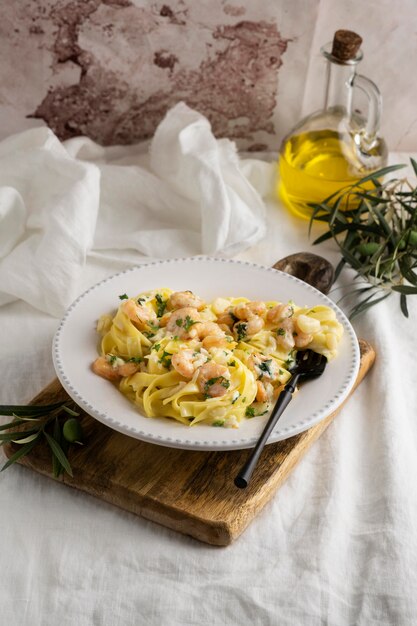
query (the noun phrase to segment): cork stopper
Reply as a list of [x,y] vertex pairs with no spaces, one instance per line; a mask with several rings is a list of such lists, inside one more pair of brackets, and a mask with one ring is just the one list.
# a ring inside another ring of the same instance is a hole
[[336,30],[333,41],[333,45],[331,53],[337,59],[344,62],[355,58],[362,42],[362,39],[359,35],[352,31],[346,30]]

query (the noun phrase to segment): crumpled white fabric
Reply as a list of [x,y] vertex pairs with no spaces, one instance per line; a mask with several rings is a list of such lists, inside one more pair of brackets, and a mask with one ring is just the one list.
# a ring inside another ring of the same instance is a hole
[[227,139],[216,139],[206,118],[182,102],[169,111],[159,126],[150,145],[104,148],[83,137],[61,143],[50,129],[33,129],[11,137],[0,143],[0,305],[18,299],[24,300],[40,310],[59,317],[79,293],[80,279],[87,256],[92,250],[104,254],[116,251],[135,251],[135,263],[146,259],[200,255],[235,255],[260,240],[265,234],[265,209],[261,196],[250,181],[256,181],[262,194],[269,190],[273,168],[271,164],[254,160],[240,161],[234,143]]
[[[215,548],[185,536],[17,465],[0,473],[1,532],[0,585],[1,625],[14,626],[232,626],[415,626],[417,611],[417,433],[416,336],[417,296],[409,297],[409,320],[401,316],[398,295],[390,297],[352,321],[357,335],[372,343],[377,353],[375,365],[333,422],[289,474],[284,483],[235,543],[225,548]],[[0,375],[3,403],[27,403],[55,377],[50,348],[58,321],[20,301],[0,309],[1,344]],[[322,232],[320,225],[313,225],[313,236],[308,238],[308,223],[293,217],[279,202],[267,201],[267,237],[238,256],[240,260],[271,265],[283,256],[304,250],[323,255],[335,266],[341,257],[337,248],[330,240],[314,247],[311,242]],[[85,270],[96,283],[105,271],[116,272],[121,265],[108,257],[88,256]],[[352,274],[344,269],[331,296],[336,301],[343,295],[342,284],[351,289]],[[113,148],[111,158],[121,164],[129,151]],[[408,162],[408,155],[392,155],[392,162]],[[6,460],[0,447],[0,468]],[[0,417],[2,424],[10,418]]]

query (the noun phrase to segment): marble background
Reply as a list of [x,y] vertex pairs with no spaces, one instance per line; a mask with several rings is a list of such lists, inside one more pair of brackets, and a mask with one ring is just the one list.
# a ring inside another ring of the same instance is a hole
[[61,139],[85,134],[103,145],[135,143],[150,137],[167,110],[180,99],[205,114],[211,122],[216,135],[234,138],[242,150],[278,149],[281,138],[302,116],[320,107],[323,96],[324,64],[319,52],[321,45],[331,39],[335,29],[342,27],[356,30],[363,37],[365,58],[359,70],[375,81],[384,95],[383,132],[391,150],[417,150],[417,87],[412,79],[417,47],[417,8],[414,0],[397,0],[394,12],[392,2],[381,0],[232,0],[17,0],[7,3],[3,0],[0,28],[0,138],[21,130],[42,124],[48,124]]

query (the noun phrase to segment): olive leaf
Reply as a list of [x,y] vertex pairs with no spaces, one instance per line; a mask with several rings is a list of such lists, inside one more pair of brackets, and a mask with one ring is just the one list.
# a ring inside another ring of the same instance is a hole
[[[406,166],[403,164],[386,167],[366,176],[356,183],[330,196],[320,203],[310,205],[312,212],[309,228],[310,233],[313,220],[327,224],[327,230],[312,243],[317,244],[333,239],[339,247],[341,258],[336,268],[335,281],[346,266],[351,267],[356,273],[352,289],[346,295],[355,297],[357,303],[349,310],[351,319],[362,313],[394,293],[398,293],[400,297],[400,308],[403,315],[408,318],[407,297],[417,294],[417,187],[405,178],[393,178],[383,181],[383,177]],[[417,162],[410,158],[413,169],[417,175]]]
[[[51,451],[52,459],[52,471],[54,476],[58,477],[64,472],[73,477],[72,469],[67,456],[70,442],[66,440],[60,423],[67,420],[69,415],[74,419],[80,415],[75,406],[71,407],[63,402],[46,405],[0,405],[0,415],[13,417],[12,421],[0,425],[0,446],[11,443],[20,447],[10,457],[0,470],[6,469],[18,460],[31,452],[35,445],[46,441]],[[72,443],[81,443],[77,441]]]
[[51,436],[46,432],[44,432],[47,442],[51,449],[54,456],[64,468],[67,473],[72,477],[73,475],[72,469],[69,462],[58,441]]

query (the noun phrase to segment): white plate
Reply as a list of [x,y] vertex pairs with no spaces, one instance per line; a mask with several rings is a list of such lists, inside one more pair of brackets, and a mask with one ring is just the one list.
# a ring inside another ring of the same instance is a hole
[[229,450],[253,447],[265,423],[266,416],[249,419],[242,422],[239,429],[218,428],[200,424],[188,427],[168,418],[148,418],[111,384],[91,371],[91,365],[97,355],[98,337],[95,330],[97,320],[101,314],[115,311],[120,303],[118,296],[124,293],[133,296],[143,291],[165,287],[175,290],[191,290],[208,301],[220,296],[244,296],[250,299],[287,301],[291,299],[299,306],[327,305],[334,310],[345,331],[340,346],[338,356],[330,362],[320,379],[306,383],[288,406],[269,439],[268,444],[285,439],[310,428],[335,410],[349,394],[358,373],[360,356],[357,338],[347,318],[331,300],[309,285],[289,275],[270,268],[237,261],[199,257],[186,259],[176,259],[135,267],[102,281],[85,292],[68,309],[56,333],[53,344],[53,356],[56,372],[64,388],[74,401],[89,414],[111,428],[138,439],[174,448],[206,450]]

